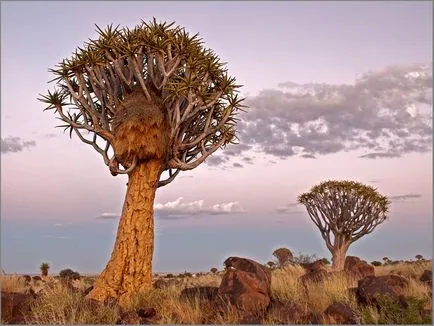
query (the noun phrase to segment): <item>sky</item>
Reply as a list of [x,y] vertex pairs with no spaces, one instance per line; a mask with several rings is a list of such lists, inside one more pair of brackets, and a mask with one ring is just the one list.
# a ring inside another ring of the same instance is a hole
[[222,268],[223,261],[230,256],[243,256],[264,263],[273,259],[272,251],[280,247],[287,247],[295,254],[315,254],[319,257],[332,257],[303,206],[296,204],[297,196],[320,182],[330,179],[358,181],[376,188],[392,200],[389,218],[370,234],[353,243],[347,253],[370,261],[383,259],[412,259],[417,253],[431,259],[433,241],[432,174],[432,2],[380,2],[147,2],[115,2],[1,1],[1,266],[7,273],[37,273],[41,261],[50,263],[52,273],[69,267],[83,273],[100,273],[110,257],[126,189],[127,176],[112,176],[99,155],[89,146],[63,132],[52,111],[43,111],[44,105],[36,99],[53,87],[49,70],[89,39],[96,37],[95,24],[102,27],[111,24],[132,27],[144,20],[174,21],[192,34],[199,33],[206,47],[213,49],[227,65],[228,71],[242,86],[241,93],[250,109],[241,115],[237,129],[240,143],[217,152],[192,171],[183,172],[170,184],[157,190],[155,201],[155,237],[154,270],[158,272],[207,271],[212,267]]

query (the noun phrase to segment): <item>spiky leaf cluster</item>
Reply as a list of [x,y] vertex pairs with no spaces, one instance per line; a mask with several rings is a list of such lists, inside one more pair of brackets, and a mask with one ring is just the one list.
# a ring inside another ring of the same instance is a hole
[[350,181],[340,181],[330,180],[319,184],[313,187],[310,191],[299,196],[298,201],[305,206],[311,219],[320,230],[323,237],[326,241],[327,246],[335,246],[331,244],[330,231],[334,236],[335,242],[350,243],[355,241],[364,235],[369,233],[387,218],[387,214],[390,204],[388,198],[378,193],[376,189],[358,182]]
[[[112,147],[115,136],[113,132],[113,118],[125,97],[139,87],[149,101],[156,96],[162,100],[170,122],[170,156],[166,163],[166,169],[170,170],[170,179],[160,183],[160,186],[172,181],[179,171],[193,169],[201,163],[217,149],[236,140],[235,129],[238,111],[243,109],[242,100],[238,95],[238,90],[241,86],[236,84],[235,78],[229,76],[224,64],[212,50],[204,48],[198,34],[191,36],[184,29],[171,23],[159,23],[154,19],[150,24],[143,21],[133,29],[109,26],[103,30],[97,26],[98,38],[89,40],[83,47],[78,47],[70,59],[65,59],[50,71],[54,74],[55,90],[41,96],[40,100],[48,104],[46,110],[53,109],[65,123],[62,127],[77,134],[81,140],[93,146],[103,157],[106,165],[121,164],[126,170],[117,169],[117,173],[126,173],[132,170],[131,162],[115,162],[116,158],[108,156],[108,150]],[[91,139],[84,137],[83,130],[92,135]],[[105,146],[100,146],[97,140],[105,142]]]

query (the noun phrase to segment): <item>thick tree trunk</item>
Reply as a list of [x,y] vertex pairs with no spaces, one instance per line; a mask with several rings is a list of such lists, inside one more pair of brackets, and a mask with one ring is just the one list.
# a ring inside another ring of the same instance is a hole
[[344,268],[346,255],[347,249],[348,251],[349,244],[345,243],[343,245],[337,246],[334,247],[332,253],[332,269],[335,271],[342,271]]
[[88,299],[103,301],[110,297],[118,298],[121,305],[128,305],[132,294],[137,292],[152,289],[152,263],[154,244],[154,232],[153,209],[154,198],[162,168],[161,160],[152,160],[150,161],[140,162],[129,176],[126,196],[115,243],[111,258],[104,270],[96,280],[93,290],[87,295]]

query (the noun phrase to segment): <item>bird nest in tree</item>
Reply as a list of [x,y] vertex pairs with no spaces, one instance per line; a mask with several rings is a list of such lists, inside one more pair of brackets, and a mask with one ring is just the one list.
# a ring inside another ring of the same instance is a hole
[[152,100],[148,100],[140,88],[136,87],[133,92],[125,96],[125,98],[115,114],[113,123],[114,139],[113,145],[116,157],[119,162],[131,162],[135,156],[139,160],[145,160],[154,159],[161,160],[165,158],[167,153],[165,151],[169,142],[168,123],[163,104],[157,97],[153,96]]

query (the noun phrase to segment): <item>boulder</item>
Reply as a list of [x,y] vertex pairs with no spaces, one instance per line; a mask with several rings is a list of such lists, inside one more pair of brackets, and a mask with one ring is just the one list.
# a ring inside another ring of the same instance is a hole
[[323,313],[333,320],[329,322],[337,324],[361,324],[361,316],[354,310],[346,304],[339,302],[335,302],[328,307]]
[[215,300],[218,294],[219,287],[205,286],[196,286],[198,287],[187,288],[183,289],[180,294],[180,299],[183,300],[187,300],[194,301],[196,297],[200,300],[211,301]]
[[430,287],[432,287],[432,271],[428,270],[424,270],[424,271],[419,280],[424,283],[428,285]]
[[220,286],[218,290],[218,296],[219,300],[234,306],[239,313],[245,318],[256,317],[262,315],[268,307],[270,302],[271,282],[271,275],[266,267],[252,260],[238,257],[229,257],[224,263],[226,267],[226,271],[224,275]]
[[305,263],[299,264],[308,272],[312,272],[320,270],[326,270],[326,265],[323,260],[318,260],[312,263]]
[[409,281],[401,276],[395,275],[385,275],[377,277],[373,276],[369,276],[363,279],[358,281],[358,285],[357,296],[359,303],[377,303],[376,298],[379,296],[389,296],[393,300],[399,303],[402,307],[406,306],[405,300],[403,300],[403,296],[405,289],[408,285]]
[[348,274],[349,275],[359,280],[369,276],[375,276],[375,271],[374,266],[371,265],[357,257],[353,256],[347,256],[345,260],[344,269]]
[[7,324],[25,324],[25,315],[29,313],[30,311],[31,304],[35,298],[32,295],[28,294],[1,291],[1,322]]

